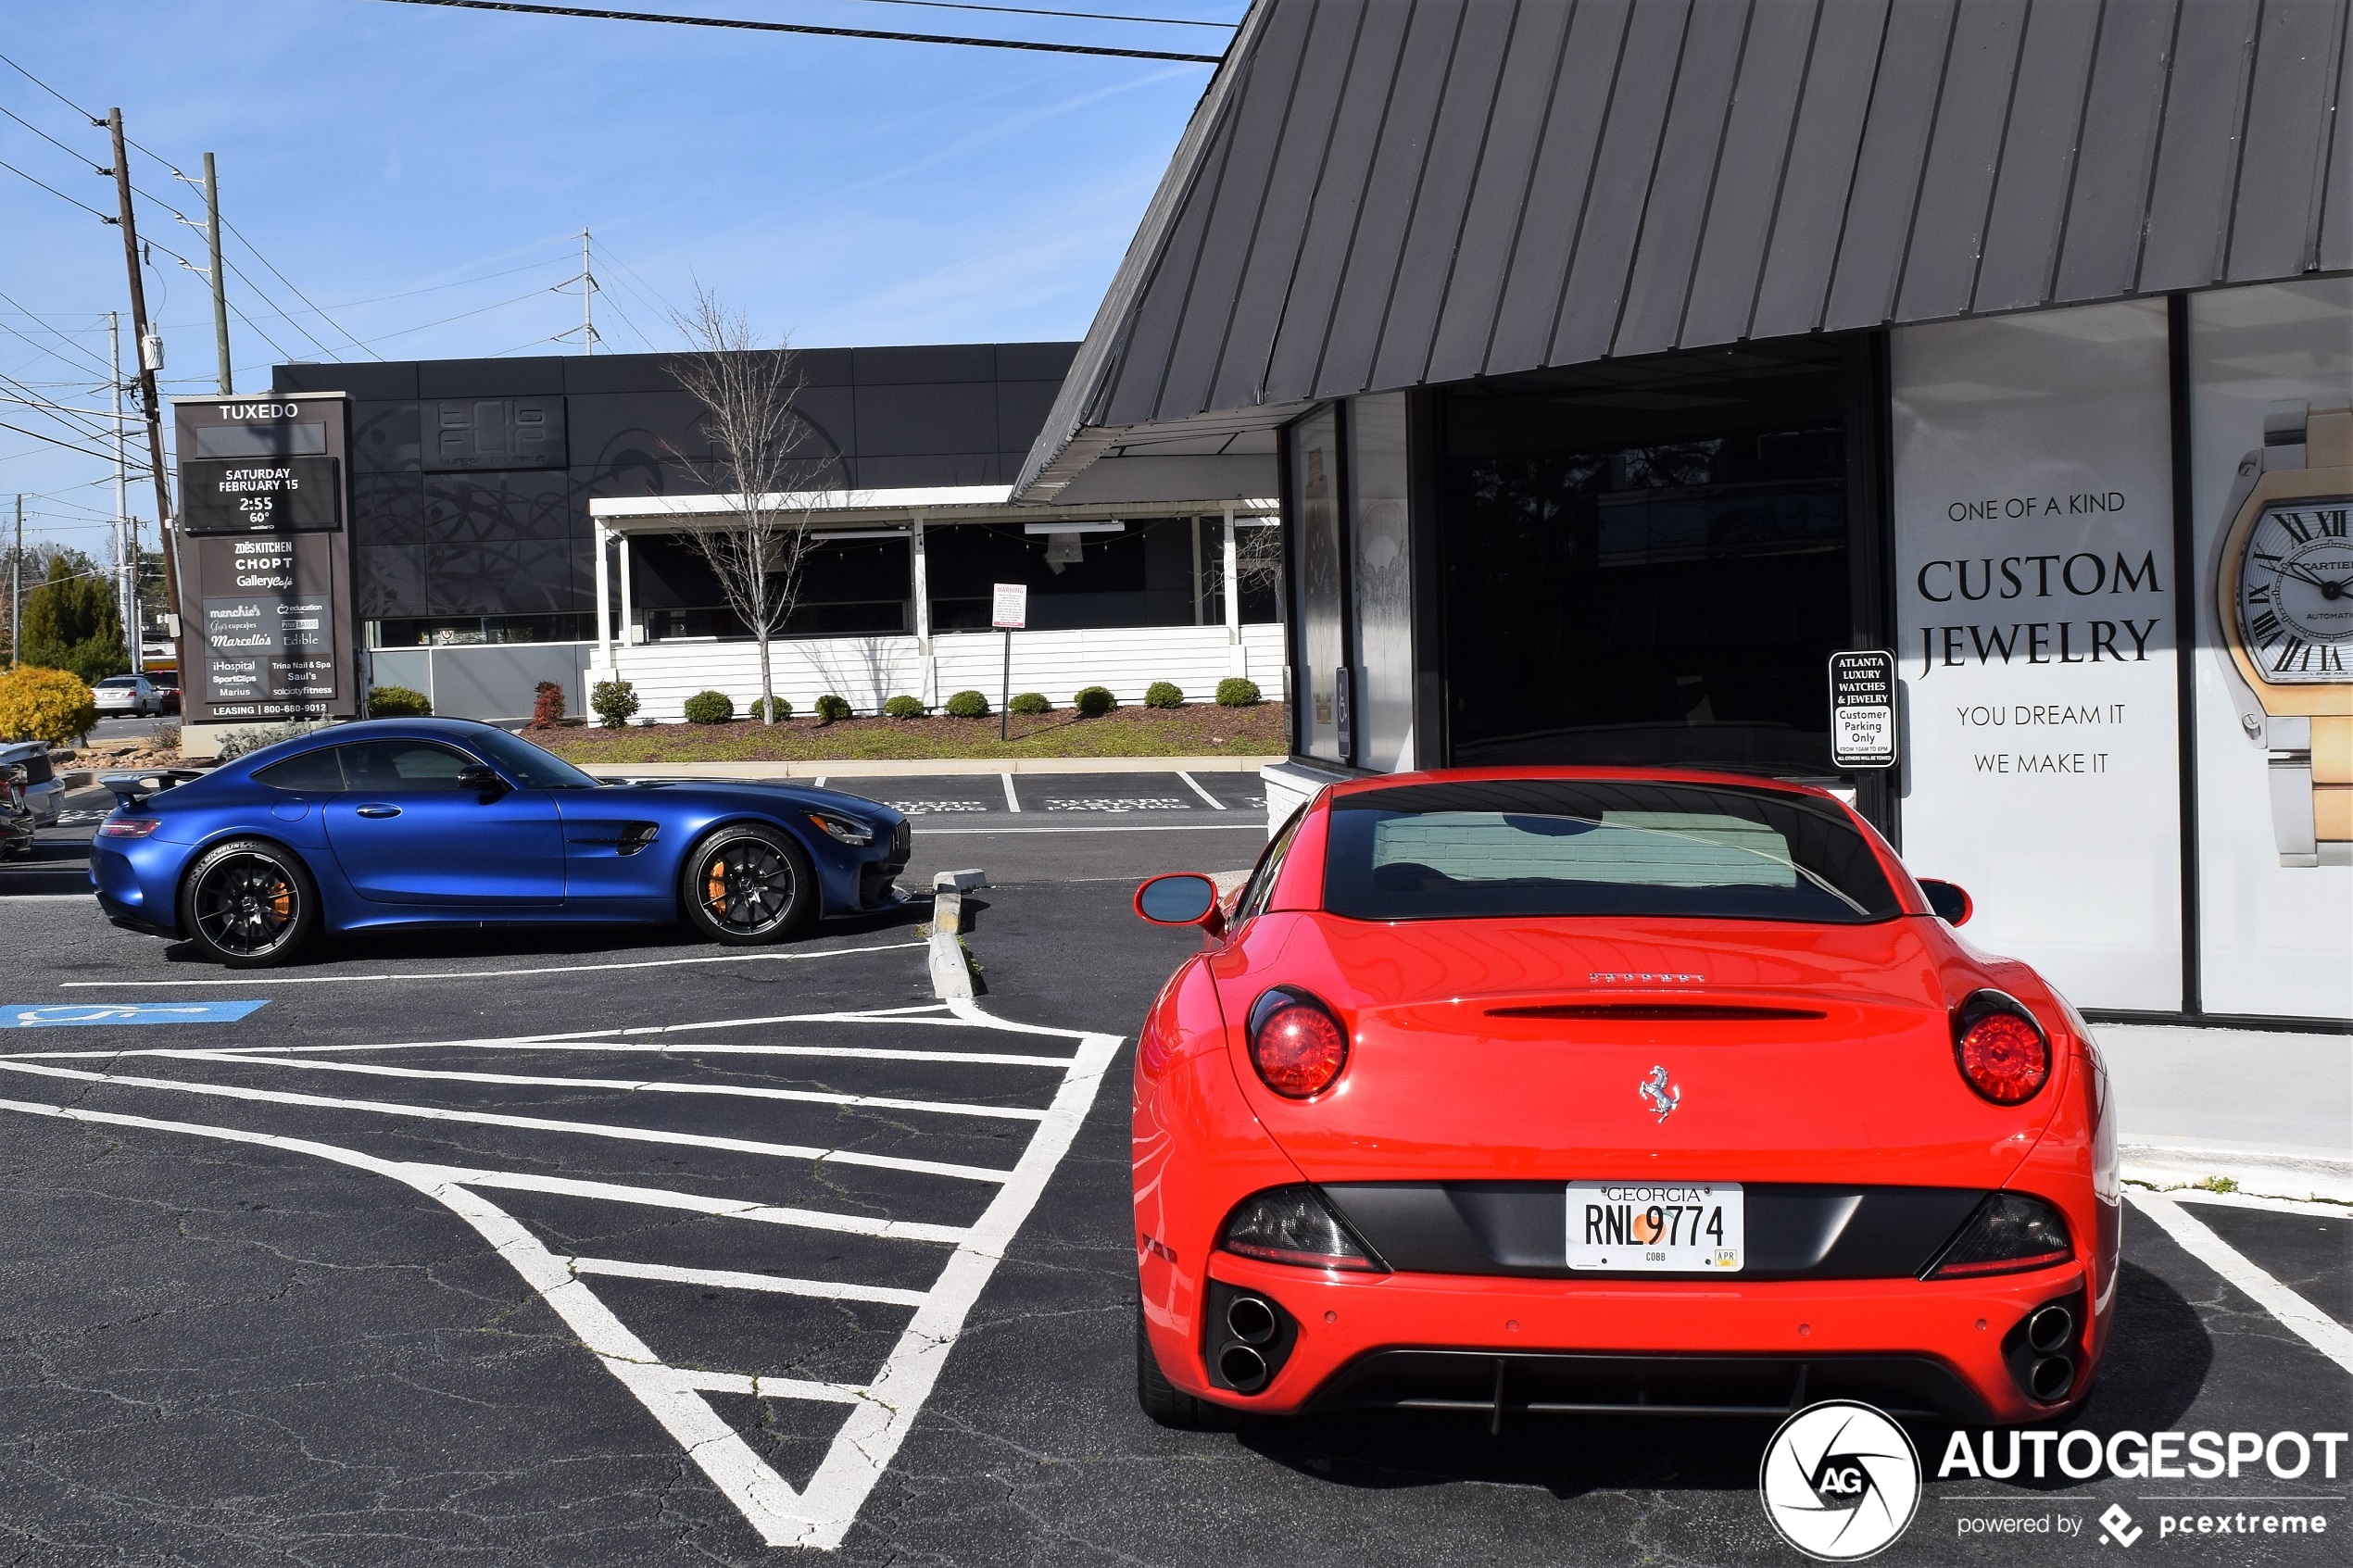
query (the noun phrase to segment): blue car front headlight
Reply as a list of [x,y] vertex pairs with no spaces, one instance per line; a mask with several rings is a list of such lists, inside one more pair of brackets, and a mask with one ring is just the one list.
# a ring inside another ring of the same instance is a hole
[[812,812],[809,814],[809,820],[834,839],[846,845],[860,847],[871,844],[875,836],[873,829],[849,818],[832,813]]

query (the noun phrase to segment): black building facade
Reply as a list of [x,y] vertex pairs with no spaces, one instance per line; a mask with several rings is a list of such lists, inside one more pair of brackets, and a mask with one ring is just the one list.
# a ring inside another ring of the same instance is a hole
[[[585,641],[594,637],[591,499],[701,493],[678,455],[700,450],[698,408],[660,354],[347,364],[292,364],[275,368],[275,392],[346,391],[353,397],[353,560],[355,610],[377,647],[440,643]],[[851,491],[1009,484],[1041,427],[1076,345],[1041,343],[812,349],[796,353],[804,385],[795,404],[807,433],[807,456],[825,463],[823,484]],[[900,630],[906,589],[905,550],[846,542],[813,559],[800,635]],[[721,596],[686,546],[651,543],[635,552],[635,596],[655,628],[724,634],[712,615]]]

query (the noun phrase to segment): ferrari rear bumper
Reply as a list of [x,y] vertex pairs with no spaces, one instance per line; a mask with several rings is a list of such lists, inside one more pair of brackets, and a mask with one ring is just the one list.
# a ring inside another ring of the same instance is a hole
[[[1182,1362],[1162,1350],[1171,1378],[1222,1404],[1279,1414],[1351,1405],[1567,1414],[1617,1410],[1691,1413],[1772,1412],[1821,1398],[1841,1397],[1973,1423],[2034,1421],[2079,1400],[2089,1387],[2104,1326],[2089,1322],[2080,1263],[1986,1279],[1933,1282],[1909,1279],[1660,1282],[1341,1273],[1268,1263],[1214,1253],[1203,1339]],[[1241,1393],[1217,1372],[1223,1306],[1238,1293],[1254,1294],[1280,1310],[1279,1363],[1255,1392]],[[2061,1350],[2072,1371],[2064,1393],[2046,1402],[2029,1393],[2022,1347],[2028,1317],[2054,1302],[2069,1306],[2074,1332]]]

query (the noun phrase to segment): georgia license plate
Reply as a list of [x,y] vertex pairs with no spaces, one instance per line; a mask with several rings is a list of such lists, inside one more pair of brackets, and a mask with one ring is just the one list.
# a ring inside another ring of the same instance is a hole
[[1736,1183],[1623,1183],[1579,1181],[1567,1185],[1567,1261],[1570,1269],[1615,1272],[1739,1272],[1743,1267],[1744,1235],[1743,1188]]

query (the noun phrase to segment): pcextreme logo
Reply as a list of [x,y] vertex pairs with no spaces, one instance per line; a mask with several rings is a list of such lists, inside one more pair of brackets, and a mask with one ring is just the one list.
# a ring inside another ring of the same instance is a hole
[[1818,1562],[1848,1562],[1873,1557],[1901,1537],[1913,1519],[1921,1493],[1921,1462],[1906,1433],[1883,1412],[1859,1402],[1834,1400],[1815,1404],[1786,1419],[1768,1445],[1759,1473],[1759,1496],[1769,1522],[1791,1546]]

